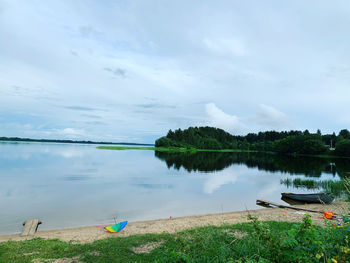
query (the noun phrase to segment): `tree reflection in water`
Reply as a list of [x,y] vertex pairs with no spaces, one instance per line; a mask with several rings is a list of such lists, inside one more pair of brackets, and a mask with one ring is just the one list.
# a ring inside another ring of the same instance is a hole
[[283,155],[268,153],[250,153],[244,152],[238,153],[216,152],[177,153],[169,152],[160,152],[156,151],[155,156],[166,163],[169,169],[173,168],[178,170],[182,167],[189,172],[197,171],[208,172],[220,171],[232,165],[245,165],[250,168],[256,168],[260,170],[271,172],[280,172],[295,175],[303,175],[309,177],[320,177],[322,173],[332,174],[334,177],[337,173],[342,178],[350,176],[350,163],[349,159],[337,158],[332,159],[315,157]]

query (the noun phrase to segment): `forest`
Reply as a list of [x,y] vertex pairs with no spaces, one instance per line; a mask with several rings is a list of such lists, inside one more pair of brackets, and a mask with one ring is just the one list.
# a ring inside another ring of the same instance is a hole
[[288,131],[268,131],[256,133],[249,133],[245,136],[233,135],[221,129],[212,127],[190,127],[186,129],[169,130],[167,135],[156,140],[155,147],[173,147],[220,150],[221,149],[229,149],[283,153],[290,154],[325,155],[341,156],[350,157],[350,132],[346,129],[341,130],[336,136],[336,133],[322,135],[320,129],[315,133],[311,133],[307,130],[303,131],[294,130]]

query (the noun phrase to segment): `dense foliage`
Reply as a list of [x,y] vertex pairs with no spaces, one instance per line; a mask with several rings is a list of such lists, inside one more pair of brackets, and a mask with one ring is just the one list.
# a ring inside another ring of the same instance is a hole
[[335,133],[322,135],[320,130],[313,134],[307,130],[303,131],[294,131],[296,130],[278,132],[276,131],[270,131],[255,133],[250,133],[245,136],[238,136],[232,135],[221,129],[210,127],[191,127],[184,130],[178,129],[174,131],[170,130],[167,135],[158,139],[155,143],[156,147],[175,147],[205,149],[229,149],[261,151],[268,151],[293,154],[308,154],[312,155],[325,154],[342,156],[346,156],[350,157],[350,132],[345,129],[341,130],[337,137]]
[[298,136],[290,136],[285,138],[278,141],[274,144],[274,149],[276,152],[285,153],[309,154],[320,154],[324,153],[327,149],[325,145],[322,141],[320,137],[312,135],[302,135]]
[[162,137],[156,141],[156,147],[194,147],[200,149],[229,149],[234,148],[237,146],[233,136],[221,129],[214,128],[210,127],[191,127],[183,131],[180,129],[174,131],[170,130],[169,131],[166,137]]
[[340,156],[350,156],[350,140],[348,139],[344,139],[337,143],[335,151],[336,154]]

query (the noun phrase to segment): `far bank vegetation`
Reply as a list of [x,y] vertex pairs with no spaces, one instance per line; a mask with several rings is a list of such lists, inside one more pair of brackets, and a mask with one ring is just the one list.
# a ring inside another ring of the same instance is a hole
[[292,154],[321,155],[328,155],[335,156],[350,157],[350,132],[346,129],[341,130],[337,136],[335,133],[322,135],[320,129],[315,133],[311,133],[307,130],[303,131],[292,130],[279,132],[275,131],[270,131],[255,133],[250,133],[245,136],[232,135],[222,129],[210,127],[191,127],[184,130],[178,129],[174,131],[170,130],[167,135],[156,140],[155,147],[172,147],[202,149],[210,149],[221,150],[226,149],[239,150],[262,151]]

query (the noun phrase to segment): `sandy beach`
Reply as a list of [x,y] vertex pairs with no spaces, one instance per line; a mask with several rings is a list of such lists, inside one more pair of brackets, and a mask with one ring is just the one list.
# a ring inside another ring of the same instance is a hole
[[[80,243],[87,243],[104,238],[115,237],[123,237],[137,234],[156,233],[174,233],[183,230],[203,226],[213,225],[232,224],[244,222],[248,222],[247,216],[249,212],[253,216],[258,218],[263,221],[271,221],[269,220],[279,221],[300,222],[306,212],[298,211],[286,208],[262,208],[262,209],[234,212],[183,217],[168,219],[163,219],[128,223],[127,227],[119,233],[111,234],[96,226],[54,230],[40,231],[40,226],[34,236],[27,237],[23,237],[18,234],[0,236],[0,243],[11,240],[16,241],[26,240],[39,237],[46,239],[58,239],[64,241],[70,241]],[[293,207],[315,210],[320,210],[334,212],[340,214],[347,214],[350,208],[350,203],[342,201],[336,201],[329,205],[314,204],[302,205],[297,205]],[[311,215],[313,221],[317,224],[324,224],[324,219],[320,219],[321,213],[307,213]]]

